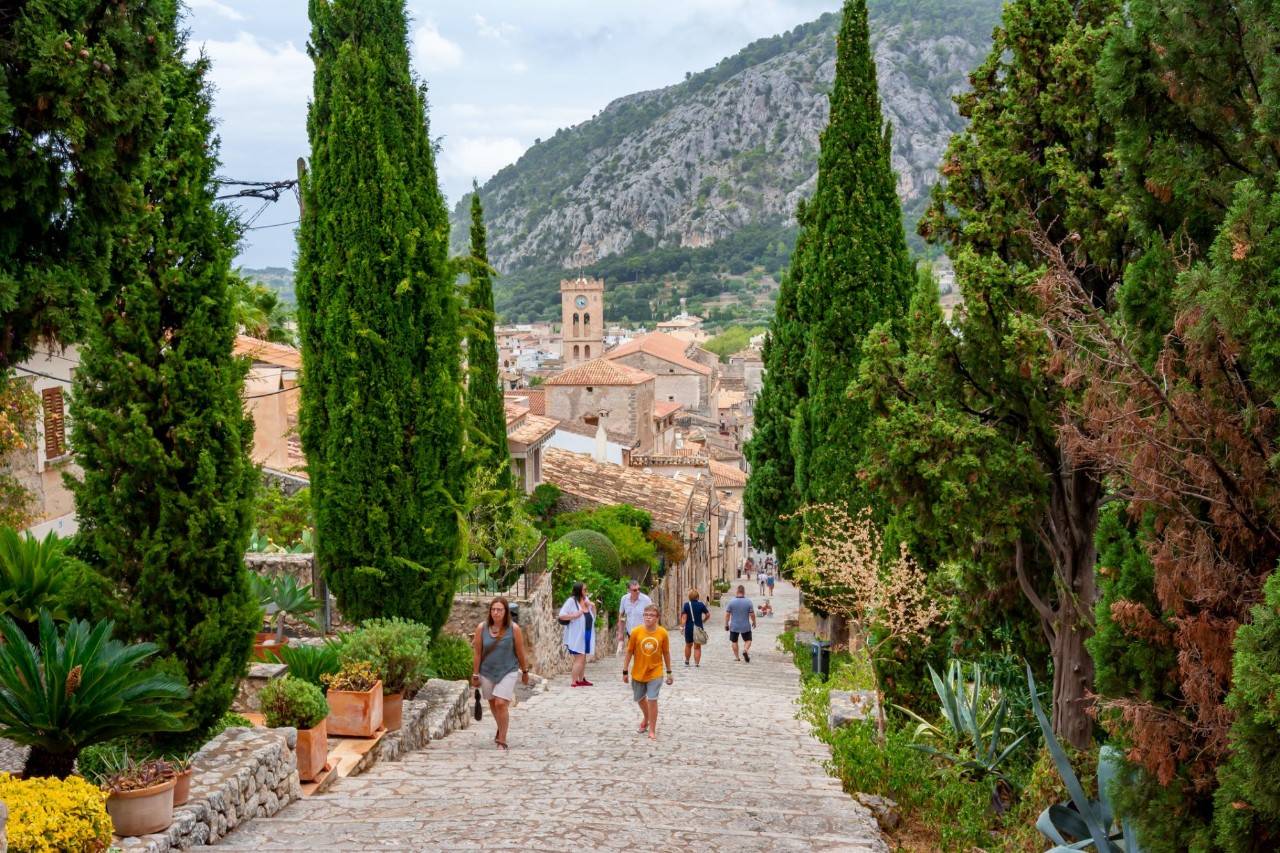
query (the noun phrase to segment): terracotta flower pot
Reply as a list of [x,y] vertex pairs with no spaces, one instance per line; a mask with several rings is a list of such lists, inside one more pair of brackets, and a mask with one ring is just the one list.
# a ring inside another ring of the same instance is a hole
[[402,692],[392,694],[385,694],[383,698],[383,726],[388,732],[400,730],[402,723],[402,713],[404,697]]
[[327,741],[328,733],[326,724],[327,720],[323,720],[311,729],[298,729],[296,753],[300,781],[313,781],[323,773],[327,760]]
[[271,652],[289,645],[289,638],[285,637],[278,643],[274,632],[257,632],[255,640],[253,657],[255,661],[274,663],[279,661]]
[[174,794],[177,779],[173,778],[162,783],[145,789],[110,794],[106,803],[106,808],[112,820],[115,834],[122,837],[140,836],[160,832],[169,827],[173,820]]
[[189,767],[185,770],[178,774],[174,791],[174,807],[185,805],[189,800],[192,777],[194,768]]
[[370,737],[383,725],[383,700],[382,683],[378,680],[370,690],[361,692],[349,691],[328,690],[326,695],[330,708],[327,723],[329,734],[333,735],[366,738]]

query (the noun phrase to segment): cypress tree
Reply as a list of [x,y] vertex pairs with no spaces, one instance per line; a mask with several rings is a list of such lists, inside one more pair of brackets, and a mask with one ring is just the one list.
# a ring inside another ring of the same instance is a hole
[[119,243],[109,262],[110,290],[100,293],[82,351],[71,400],[73,444],[84,473],[82,482],[70,478],[79,517],[78,550],[108,582],[111,597],[96,609],[115,618],[120,636],[157,642],[173,670],[183,673],[193,686],[193,724],[205,730],[229,708],[250,652],[259,610],[250,593],[243,557],[248,540],[257,473],[248,455],[254,429],[240,402],[246,365],[232,355],[235,332],[227,281],[238,233],[227,212],[215,203],[213,178],[217,164],[204,59],[186,63],[174,4],[155,4],[168,7],[159,44],[165,56],[161,103],[164,119],[157,142],[145,153],[138,178],[121,187],[121,208],[128,213],[113,229]]
[[[744,492],[743,502],[750,540],[755,547],[774,551],[783,563],[798,544],[799,524],[786,518],[798,509],[795,481],[795,463],[791,447],[792,422],[798,401],[804,397],[807,385],[806,336],[798,316],[796,298],[803,272],[804,234],[802,230],[790,267],[783,275],[775,311],[763,349],[764,375],[763,382],[754,404],[754,432],[743,450],[752,471]],[[802,200],[797,211],[797,219],[804,228],[806,206]]]
[[472,462],[479,467],[497,471],[496,487],[509,492],[514,487],[507,441],[505,409],[498,370],[494,327],[496,320],[492,288],[492,268],[487,261],[487,237],[479,191],[475,186],[471,199],[471,253],[468,261],[469,281],[466,289],[468,314],[466,343],[467,371],[466,399],[472,449]]
[[890,158],[890,130],[882,117],[876,85],[876,72],[869,37],[865,0],[846,0],[837,44],[836,75],[830,99],[830,121],[822,136],[816,192],[807,209],[809,254],[799,289],[800,320],[808,332],[808,398],[804,405],[804,427],[795,431],[803,498],[811,502],[833,501],[853,505],[868,503],[859,476],[869,415],[865,402],[849,397],[849,384],[856,378],[865,335],[878,321],[905,315],[913,281]]
[[357,620],[380,615],[405,617],[439,628],[447,617],[462,556],[459,516],[465,487],[458,304],[447,256],[447,214],[438,184],[427,119],[425,90],[416,86],[410,72],[405,9],[402,0],[310,0],[311,54],[315,64],[314,93],[307,120],[312,152],[309,174],[303,182],[304,212],[299,232],[298,309],[304,368],[301,421],[316,518],[317,555],[345,617]]
[[0,195],[0,384],[7,368],[26,359],[38,337],[75,343],[91,313],[91,294],[109,281],[106,264],[114,246],[113,231],[126,215],[127,183],[136,179],[140,160],[152,145],[162,121],[159,67],[164,58],[165,3],[108,4],[78,0],[53,3],[19,0],[0,13]]

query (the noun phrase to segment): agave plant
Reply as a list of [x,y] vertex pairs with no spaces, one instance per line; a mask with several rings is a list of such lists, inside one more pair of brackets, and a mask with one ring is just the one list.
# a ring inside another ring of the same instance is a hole
[[1005,786],[1005,793],[1016,791],[1016,786],[1000,767],[1029,736],[1030,732],[1019,734],[1005,724],[1008,714],[1008,701],[1002,696],[993,701],[990,688],[985,687],[982,667],[975,663],[970,666],[970,678],[966,679],[963,663],[951,660],[945,680],[929,665],[929,670],[945,724],[940,726],[901,706],[894,706],[918,722],[913,734],[914,739],[934,742],[916,743],[913,747],[958,767],[973,778],[993,781],[993,804],[997,811],[1003,811],[1007,799],[1001,795],[1001,785]]
[[40,609],[47,609],[56,621],[66,621],[62,597],[69,575],[65,570],[73,561],[65,552],[66,541],[50,533],[42,541],[28,534],[21,534],[8,527],[0,527],[0,613],[10,617],[20,624],[29,638],[35,639]]
[[321,627],[309,615],[318,611],[323,604],[311,596],[312,585],[300,585],[296,579],[288,574],[269,578],[251,572],[250,580],[253,593],[262,608],[264,621],[270,620],[278,642],[284,639],[284,619],[286,615],[319,631]]
[[1122,764],[1121,752],[1111,745],[1103,746],[1099,753],[1097,776],[1099,800],[1091,800],[1086,793],[1065,752],[1052,730],[1052,726],[1039,701],[1034,677],[1028,665],[1027,676],[1033,709],[1053,761],[1071,798],[1071,802],[1051,805],[1041,812],[1036,823],[1037,830],[1055,844],[1047,853],[1068,853],[1072,851],[1093,849],[1099,853],[1142,853],[1127,820],[1121,820],[1117,829],[1110,797],[1110,789],[1118,775]]
[[29,643],[12,618],[0,620],[0,736],[31,747],[25,775],[67,777],[72,771],[78,752],[87,746],[123,736],[159,732],[185,731],[191,724],[185,718],[188,687],[179,679],[147,670],[143,664],[158,651],[153,643],[127,645],[111,638],[113,623],[105,620],[92,625],[79,619],[69,622],[61,636],[48,610],[39,612],[38,646]]

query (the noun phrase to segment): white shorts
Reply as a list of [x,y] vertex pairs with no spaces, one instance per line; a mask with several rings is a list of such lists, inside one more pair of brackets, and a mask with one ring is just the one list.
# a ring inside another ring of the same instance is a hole
[[514,699],[515,688],[519,674],[518,670],[513,670],[496,683],[481,675],[480,680],[480,688],[482,696],[486,701],[495,698],[510,701]]

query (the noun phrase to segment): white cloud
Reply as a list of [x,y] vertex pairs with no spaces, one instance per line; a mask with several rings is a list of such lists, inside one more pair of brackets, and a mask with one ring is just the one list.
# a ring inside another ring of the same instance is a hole
[[516,60],[509,65],[508,67],[513,73],[522,74],[526,73],[529,69],[528,64],[521,60]]
[[461,66],[463,58],[463,51],[461,47],[441,34],[433,21],[426,20],[415,29],[413,37],[414,54],[419,71],[442,71]]
[[[210,78],[215,88],[214,102],[221,121],[219,132],[224,140],[224,153],[234,145],[247,145],[257,150],[263,138],[305,143],[305,120],[306,106],[312,90],[312,61],[291,42],[276,44],[260,41],[250,33],[240,32],[234,41],[206,41],[201,45],[211,59]],[[189,52],[199,49],[193,45]]]
[[483,38],[491,39],[506,43],[508,37],[516,33],[516,27],[508,23],[491,24],[483,15],[475,14],[473,18],[478,34]]
[[503,167],[514,162],[523,154],[528,146],[515,137],[462,136],[445,139],[441,156],[440,170],[442,177],[450,181],[468,181],[473,177],[482,183]]
[[245,16],[233,8],[217,0],[187,0],[187,6],[193,10],[207,10],[215,13],[231,21],[241,21],[245,20]]

